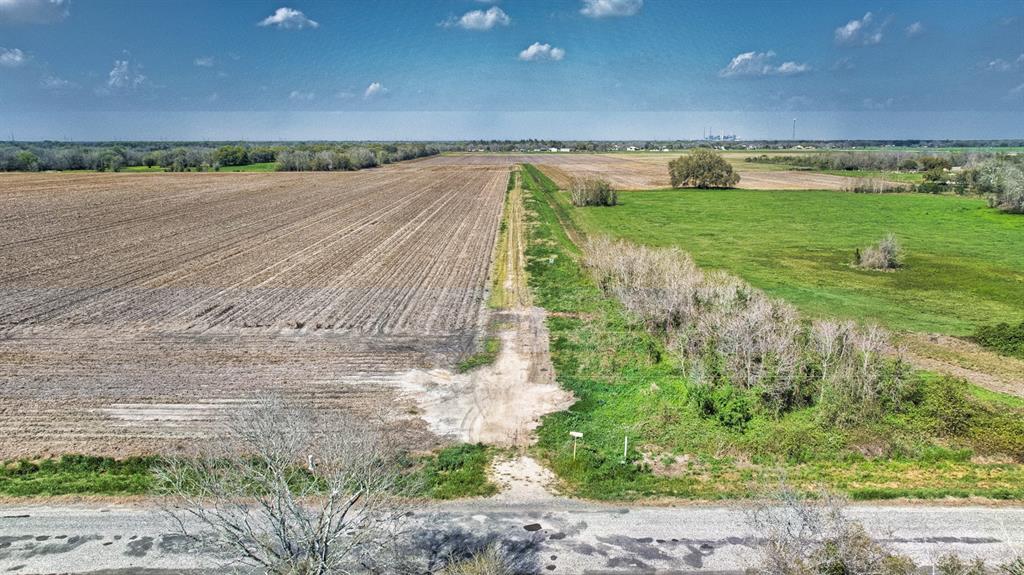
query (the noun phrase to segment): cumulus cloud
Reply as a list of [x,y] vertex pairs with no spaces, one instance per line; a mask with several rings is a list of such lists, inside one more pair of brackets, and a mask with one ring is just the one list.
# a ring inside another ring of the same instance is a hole
[[580,13],[588,17],[594,18],[617,17],[632,16],[639,12],[643,5],[643,0],[583,0],[583,7],[580,9]]
[[915,21],[906,27],[904,31],[907,37],[912,38],[920,35],[924,33],[925,29],[923,24],[919,21]]
[[503,10],[496,6],[493,6],[486,10],[475,10],[468,12],[457,18],[452,18],[442,23],[443,27],[457,27],[468,30],[484,31],[489,30],[499,25],[503,26],[507,26],[511,23],[511,19]]
[[6,48],[0,47],[0,66],[7,67],[18,67],[24,64],[28,60],[28,56],[22,50],[15,48]]
[[998,72],[1005,72],[1024,68],[1024,52],[1017,57],[1017,58],[1010,61],[1000,58],[996,58],[983,65],[986,70]]
[[369,99],[386,94],[389,90],[379,82],[375,81],[368,85],[364,92],[364,99]]
[[123,60],[116,60],[111,70],[108,75],[107,88],[114,91],[129,91],[134,90],[144,85],[147,80],[146,76],[141,73],[139,65],[133,66],[129,59]]
[[49,23],[59,21],[69,16],[70,0],[0,0],[0,22]]
[[752,51],[739,54],[732,59],[727,66],[719,71],[719,76],[724,78],[744,76],[797,75],[808,71],[812,68],[808,64],[792,61],[786,61],[778,65],[774,65],[775,52],[770,50],[766,52],[758,52]]
[[305,92],[296,90],[292,90],[289,95],[289,99],[293,101],[311,101],[315,99],[315,93],[311,92]]
[[306,17],[303,12],[287,7],[281,7],[276,10],[275,13],[258,23],[259,26],[276,26],[283,29],[290,29],[319,28],[319,23]]
[[563,59],[565,55],[565,49],[554,47],[547,43],[542,43],[536,42],[531,45],[519,53],[518,58],[524,61],[533,61],[548,60],[559,61]]
[[215,58],[211,56],[205,56],[203,57],[199,57],[194,59],[194,65],[198,67],[213,67],[215,64]]
[[842,45],[868,45],[877,44],[881,42],[883,38],[883,30],[887,22],[875,25],[875,17],[871,12],[867,12],[861,19],[855,19],[835,29],[834,33],[835,43]]

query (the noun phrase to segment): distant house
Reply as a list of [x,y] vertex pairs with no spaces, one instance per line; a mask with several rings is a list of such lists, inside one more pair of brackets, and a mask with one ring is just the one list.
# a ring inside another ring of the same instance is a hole
[[556,150],[560,152],[570,152],[572,151],[571,148],[560,148]]
[[559,150],[559,149],[555,147],[552,147],[547,150],[550,152],[558,152]]
[[630,146],[625,149],[628,151],[636,151],[639,149],[635,146]]

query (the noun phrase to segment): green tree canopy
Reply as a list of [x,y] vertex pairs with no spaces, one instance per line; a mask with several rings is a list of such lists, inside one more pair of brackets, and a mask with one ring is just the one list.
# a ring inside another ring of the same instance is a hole
[[692,151],[689,155],[680,157],[670,162],[669,169],[672,187],[722,188],[732,187],[739,182],[740,178],[729,163],[717,153],[709,149],[699,148]]

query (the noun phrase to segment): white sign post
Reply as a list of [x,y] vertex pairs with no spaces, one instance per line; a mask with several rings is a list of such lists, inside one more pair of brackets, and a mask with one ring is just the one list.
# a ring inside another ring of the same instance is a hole
[[576,457],[577,447],[577,441],[584,436],[581,432],[571,431],[570,430],[570,434],[573,438],[573,460],[575,461]]

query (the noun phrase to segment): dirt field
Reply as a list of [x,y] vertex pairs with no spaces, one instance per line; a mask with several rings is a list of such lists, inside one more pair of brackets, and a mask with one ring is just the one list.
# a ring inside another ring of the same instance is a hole
[[[549,154],[469,154],[432,157],[421,162],[433,165],[506,165],[517,162],[536,164],[561,187],[565,187],[572,176],[592,176],[606,178],[616,189],[629,190],[662,189],[670,186],[667,163],[678,154],[602,154],[553,153]],[[842,176],[809,172],[780,170],[746,169],[740,168],[739,172],[741,179],[737,187],[742,189],[841,190],[850,184],[852,179]]]
[[[404,380],[412,371],[447,367],[474,347],[484,320],[483,300],[509,170],[504,165],[447,167],[418,163],[352,173],[0,175],[0,435],[0,458],[75,452],[123,455],[161,450],[197,436],[216,422],[218,412],[269,389],[326,410],[341,409],[369,413],[383,407],[416,413]],[[405,429],[410,435],[432,438],[422,420]]]

